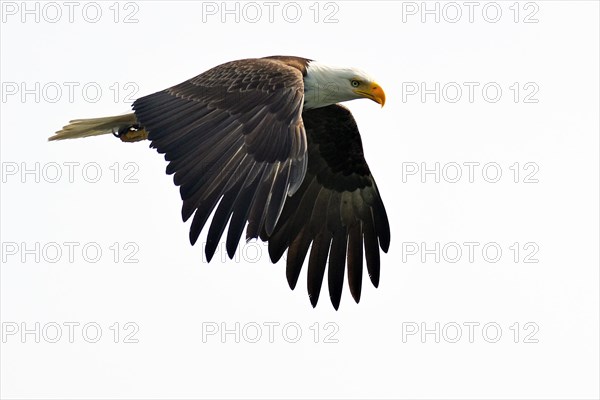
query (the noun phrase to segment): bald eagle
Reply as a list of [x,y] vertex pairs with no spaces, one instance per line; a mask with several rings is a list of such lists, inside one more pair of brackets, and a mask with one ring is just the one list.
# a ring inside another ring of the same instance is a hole
[[211,213],[216,209],[209,228],[205,250],[207,259],[211,260],[228,223],[226,246],[228,257],[233,258],[245,226],[247,240],[258,238],[267,242],[271,261],[276,263],[287,249],[286,275],[290,288],[294,289],[309,249],[308,272],[308,293],[313,308],[317,304],[327,263],[330,299],[335,309],[339,307],[346,267],[350,291],[356,303],[360,300],[364,257],[371,282],[377,288],[380,276],[380,249],[387,253],[390,241],[389,221],[375,181],[364,158],[359,131],[350,110],[336,103],[362,98],[370,99],[383,106],[385,102],[384,90],[365,73],[355,68],[338,68],[304,58],[288,56],[272,56],[263,58],[237,60],[220,65],[175,86],[137,99],[133,104],[133,113],[113,117],[73,120],[48,140],[57,140],[113,133],[123,141],[132,142],[146,139],[168,161],[167,174],[173,174],[183,200],[182,215],[184,222],[193,217],[189,234],[192,245],[196,242]]

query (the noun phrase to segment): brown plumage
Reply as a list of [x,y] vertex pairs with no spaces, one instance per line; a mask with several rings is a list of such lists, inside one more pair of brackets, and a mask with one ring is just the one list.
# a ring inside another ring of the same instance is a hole
[[286,273],[289,285],[293,290],[311,246],[308,264],[308,291],[313,307],[317,304],[326,269],[330,299],[335,308],[339,307],[346,269],[351,293],[356,302],[360,300],[364,254],[370,279],[376,287],[379,282],[380,263],[379,248],[387,252],[390,240],[389,222],[376,185],[364,157],[358,128],[349,110],[337,104],[305,110],[304,83],[310,60],[298,57],[276,56],[259,59],[238,60],[220,65],[175,86],[138,99],[133,104],[134,114],[91,120],[79,120],[59,131],[51,140],[96,135],[112,131],[124,141],[151,140],[151,145],[168,160],[167,173],[174,175],[174,183],[180,187],[183,220],[192,219],[189,237],[192,244],[196,242],[211,213],[215,212],[208,231],[205,254],[210,261],[227,226],[226,248],[229,256],[233,257],[245,226],[247,240],[258,237],[268,242],[271,260],[275,263],[288,250]]

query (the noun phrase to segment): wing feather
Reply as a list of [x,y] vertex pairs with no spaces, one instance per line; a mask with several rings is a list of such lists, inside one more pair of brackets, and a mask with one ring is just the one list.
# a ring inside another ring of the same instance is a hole
[[348,247],[348,282],[352,296],[357,303],[360,301],[362,285],[363,255],[363,242],[362,223],[355,223],[349,228]]
[[337,229],[333,234],[332,242],[329,256],[328,279],[328,283],[330,299],[336,311],[339,307],[342,293],[344,278],[346,251],[348,237],[346,231],[347,230]]
[[368,272],[374,286],[378,286],[380,273],[380,249],[387,253],[390,239],[389,223],[385,209],[373,177],[364,158],[359,132],[351,113],[339,104],[305,111],[303,117],[308,143],[308,162],[306,176],[302,184],[285,204],[280,218],[272,235],[260,235],[269,240],[269,254],[275,263],[288,248],[286,273],[291,289],[295,287],[311,241],[312,247],[308,263],[308,290],[311,303],[314,307],[318,300],[328,258],[328,284],[330,299],[335,309],[339,307],[342,291],[346,264],[348,272],[348,284],[353,298],[358,303],[361,297],[363,268],[363,255],[366,259]]
[[313,241],[309,259],[308,272],[308,277],[307,281],[308,285],[308,292],[310,301],[313,307],[317,304],[321,289],[331,241],[331,235],[327,230],[323,230],[317,234]]
[[311,242],[311,236],[308,228],[304,228],[289,246],[286,264],[286,274],[289,286],[293,290],[297,283],[302,266],[306,258]]
[[151,145],[168,160],[167,173],[172,174],[183,200],[182,217],[185,221],[193,216],[190,232],[190,243],[196,242],[212,211],[216,209],[208,234],[206,250],[209,261],[213,255],[228,223],[231,222],[227,238],[227,250],[230,257],[234,253],[242,231],[248,221],[247,238],[256,238],[264,227],[267,235],[272,233],[288,195],[297,189],[304,178],[307,162],[305,133],[302,116],[304,86],[302,66],[309,60],[276,57],[274,58],[239,60],[220,65],[168,89],[137,99],[133,105],[137,120],[147,131]]

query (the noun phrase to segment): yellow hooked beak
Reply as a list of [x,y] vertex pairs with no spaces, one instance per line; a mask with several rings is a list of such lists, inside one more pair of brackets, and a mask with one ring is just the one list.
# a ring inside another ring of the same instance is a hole
[[366,98],[370,99],[381,105],[383,107],[385,103],[386,97],[384,92],[382,88],[376,83],[372,83],[367,90],[356,90],[355,92]]

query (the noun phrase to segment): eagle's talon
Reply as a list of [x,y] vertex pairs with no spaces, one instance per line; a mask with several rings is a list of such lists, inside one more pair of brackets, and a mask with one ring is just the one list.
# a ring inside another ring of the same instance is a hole
[[123,128],[120,128],[116,135],[113,129],[113,135],[118,138],[125,142],[134,142],[143,140],[147,139],[147,133],[142,126],[138,124],[134,124]]

